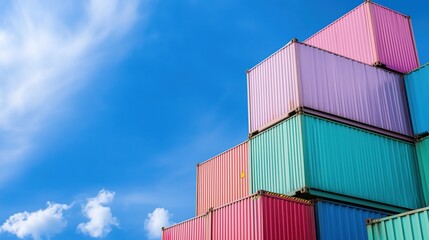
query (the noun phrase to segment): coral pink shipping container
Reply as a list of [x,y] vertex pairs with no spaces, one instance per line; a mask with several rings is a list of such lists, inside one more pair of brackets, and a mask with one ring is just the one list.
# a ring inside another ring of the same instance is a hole
[[309,201],[270,193],[260,192],[260,193],[216,209],[212,213],[212,240],[297,240],[295,239],[305,240],[316,239],[314,208],[313,204]]
[[313,203],[309,201],[292,197],[260,191],[259,193],[239,200],[215,209],[204,215],[176,225],[163,229],[163,240],[294,240],[298,239],[303,240],[316,240],[316,233],[314,207]]
[[369,64],[381,64],[390,69],[403,73],[411,71],[419,66],[419,62],[410,17],[369,1],[362,4],[337,20],[306,40],[305,43],[360,61]]
[[204,214],[204,215],[197,217],[175,225],[171,226],[167,228],[163,228],[162,235],[162,240],[209,240],[210,236],[209,237],[210,231],[210,220],[208,214]]
[[197,165],[197,185],[196,214],[201,215],[207,212],[211,208],[215,208],[245,197],[249,195],[248,162],[248,144],[247,141],[222,153],[203,163]]

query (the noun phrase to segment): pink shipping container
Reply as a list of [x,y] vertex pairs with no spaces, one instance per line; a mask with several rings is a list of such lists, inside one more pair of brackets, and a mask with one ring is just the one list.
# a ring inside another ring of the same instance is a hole
[[203,215],[199,216],[181,223],[162,229],[162,240],[210,240],[210,217],[207,213]]
[[207,214],[176,225],[168,228],[163,229],[163,240],[251,240],[316,240],[316,233],[314,207],[313,202],[292,197],[260,191],[259,193],[246,198],[241,199],[210,211]]
[[288,197],[282,195],[260,192],[260,193],[216,209],[212,213],[212,240],[294,240],[298,239],[305,240],[316,239],[314,207],[312,203],[306,200]]
[[419,66],[419,62],[410,17],[369,1],[367,1],[362,4],[337,20],[303,42],[311,45],[369,64],[383,65],[388,68],[399,72],[404,73],[414,70]]
[[405,87],[402,75],[393,72],[378,68],[305,44],[293,40],[288,44],[247,72],[249,115],[249,130],[252,135],[269,127],[285,118],[294,111],[298,109],[333,120],[341,122],[412,142],[412,132],[410,116],[405,91]]
[[247,141],[218,155],[203,163],[197,165],[197,187],[196,210],[196,214],[199,215],[206,213],[211,208],[218,207],[245,197],[249,195],[248,162],[248,144]]

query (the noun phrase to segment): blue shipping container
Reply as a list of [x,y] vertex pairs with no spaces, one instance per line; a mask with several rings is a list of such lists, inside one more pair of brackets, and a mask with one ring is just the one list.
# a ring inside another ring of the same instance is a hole
[[429,63],[416,70],[405,75],[405,81],[410,111],[412,121],[413,129],[415,135],[420,135],[426,132],[429,132],[429,96],[428,92],[429,86]]
[[368,236],[366,226],[366,219],[370,218],[374,219],[386,217],[390,215],[389,213],[377,211],[361,207],[346,204],[323,200],[318,200],[315,204],[315,212],[317,232],[317,239],[322,240],[358,240],[368,239]]

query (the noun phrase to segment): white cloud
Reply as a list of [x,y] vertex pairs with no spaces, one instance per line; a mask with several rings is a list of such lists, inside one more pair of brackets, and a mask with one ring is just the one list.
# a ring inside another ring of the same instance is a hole
[[0,228],[0,232],[8,232],[17,236],[18,238],[23,239],[27,237],[31,237],[36,240],[40,239],[43,237],[50,238],[51,236],[61,232],[67,224],[63,217],[63,211],[67,210],[71,207],[69,205],[61,204],[57,204],[48,202],[47,205],[48,205],[46,209],[33,212],[23,212],[15,214],[9,217],[9,218]]
[[115,193],[102,189],[95,198],[89,198],[87,204],[83,208],[83,214],[90,220],[86,223],[80,223],[78,226],[78,230],[94,238],[101,238],[105,236],[110,233],[112,226],[117,226],[118,228],[119,224],[116,218],[112,216],[111,209],[103,205],[109,204],[114,200]]
[[156,239],[161,237],[162,233],[162,227],[165,227],[171,225],[170,218],[171,216],[167,209],[161,208],[156,208],[153,212],[148,214],[147,218],[145,221],[145,229],[149,238],[152,239]]
[[[0,16],[0,168],[0,185],[4,184],[23,165],[21,161],[25,158],[25,154],[34,147],[33,140],[41,130],[47,129],[51,123],[46,121],[58,115],[60,111],[64,109],[65,101],[70,95],[87,83],[89,73],[94,71],[99,63],[111,53],[112,45],[131,28],[137,19],[138,0],[88,0],[80,1],[66,0],[62,1],[48,0],[30,0],[24,1],[14,0],[2,5],[8,7]],[[115,44],[116,49],[124,44]]]

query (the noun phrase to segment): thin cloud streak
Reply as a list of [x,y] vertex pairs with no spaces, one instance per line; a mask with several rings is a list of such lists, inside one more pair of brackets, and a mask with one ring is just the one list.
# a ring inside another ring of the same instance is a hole
[[0,19],[0,89],[0,187],[19,171],[26,155],[34,146],[33,140],[39,132],[49,127],[48,119],[54,119],[57,113],[63,109],[67,99],[90,80],[89,74],[94,71],[101,62],[103,57],[112,52],[105,46],[116,42],[133,27],[138,18],[137,12],[139,1],[135,0],[107,0],[65,1],[63,6],[55,1],[29,0],[31,1],[10,1],[9,5],[10,9]]

